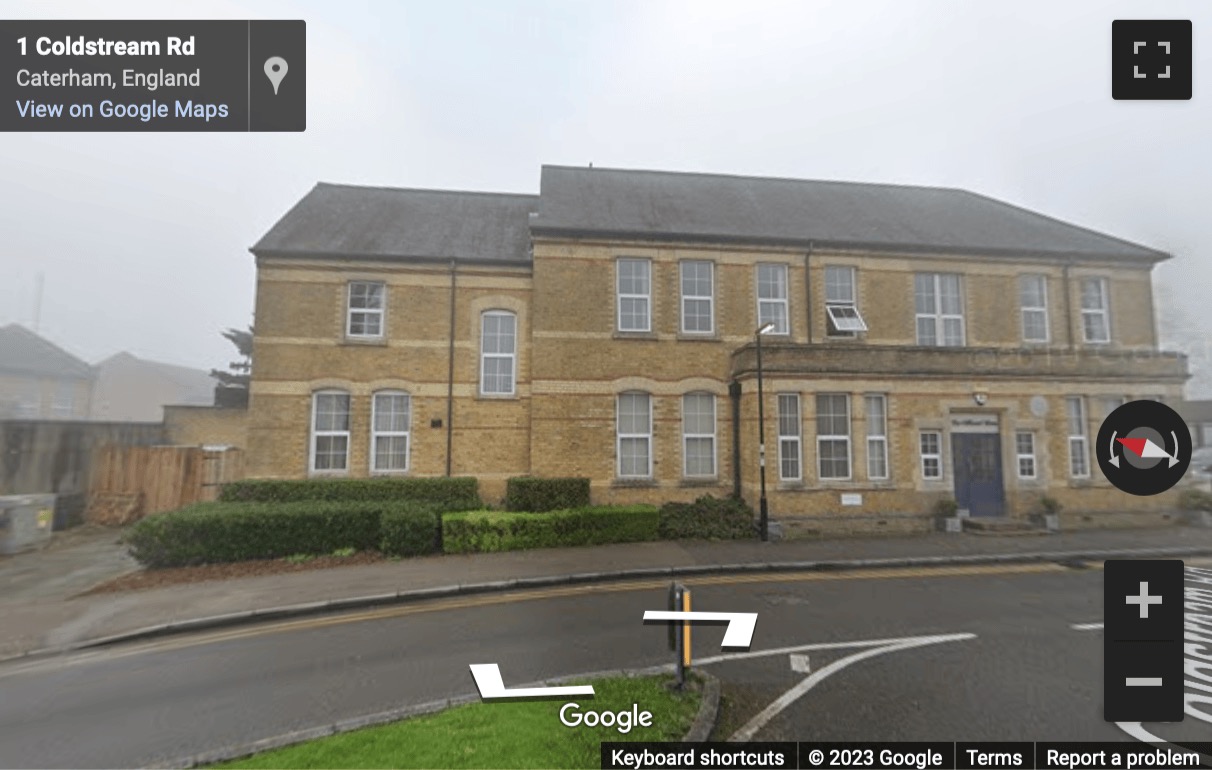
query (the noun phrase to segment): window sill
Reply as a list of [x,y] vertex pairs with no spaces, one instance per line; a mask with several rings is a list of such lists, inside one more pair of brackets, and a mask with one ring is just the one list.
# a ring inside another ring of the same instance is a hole
[[654,332],[638,332],[618,331],[616,330],[613,334],[612,338],[618,340],[642,340],[657,341],[658,335]]
[[515,401],[519,399],[519,397],[516,392],[512,394],[489,394],[477,393],[474,399],[481,401]]
[[718,487],[724,483],[717,477],[694,477],[690,478],[684,477],[679,481],[679,486],[684,488],[705,487]]
[[654,488],[658,486],[658,482],[653,478],[616,478],[611,483],[611,488]]
[[344,336],[339,344],[354,346],[385,347],[388,345],[386,336],[374,337],[356,337]]
[[347,477],[350,475],[348,470],[338,471],[319,471],[313,470],[308,472],[308,478],[338,478]]
[[677,341],[713,342],[722,342],[721,338],[716,333],[697,333],[679,332],[676,337]]

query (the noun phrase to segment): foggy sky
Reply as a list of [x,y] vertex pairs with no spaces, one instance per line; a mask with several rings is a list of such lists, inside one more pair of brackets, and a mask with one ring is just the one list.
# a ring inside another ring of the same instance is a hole
[[[963,187],[1176,254],[1154,274],[1205,335],[1212,271],[1205,253],[1212,240],[1211,70],[1212,4],[1204,2],[987,2],[908,0],[721,2],[483,0],[479,2],[107,2],[7,2],[7,18],[293,18],[308,21],[308,130],[301,134],[0,134],[0,323],[33,323],[37,273],[46,276],[40,333],[91,363],[119,351],[201,369],[225,366],[235,353],[218,331],[252,322],[255,269],[248,248],[317,181],[536,193],[542,163],[711,172]],[[1190,102],[1115,102],[1110,97],[1110,21],[1119,18],[1192,18],[1194,27],[1194,94]]]

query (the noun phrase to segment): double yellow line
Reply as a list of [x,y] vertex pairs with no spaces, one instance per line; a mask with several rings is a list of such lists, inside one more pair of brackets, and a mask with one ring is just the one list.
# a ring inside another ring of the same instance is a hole
[[[225,630],[203,632],[81,654],[67,659],[52,659],[0,670],[0,676],[53,664],[65,665],[99,659],[111,659],[152,652],[163,652],[284,632],[316,629],[347,624],[430,613],[574,596],[666,589],[669,579],[652,579],[596,584],[584,584],[427,600],[420,603],[386,607],[363,611],[264,623]],[[1071,571],[1062,564],[1048,563],[999,564],[861,569],[832,572],[764,572],[679,578],[688,587],[761,583],[820,582],[879,579],[950,577],[1001,574],[1057,573]],[[1089,567],[1101,569],[1101,563],[1091,563]]]

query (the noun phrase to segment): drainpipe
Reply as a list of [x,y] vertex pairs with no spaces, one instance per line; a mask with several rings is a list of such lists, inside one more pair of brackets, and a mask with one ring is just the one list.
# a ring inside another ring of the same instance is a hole
[[740,453],[741,448],[740,441],[741,396],[742,390],[739,381],[733,380],[729,385],[729,393],[731,405],[732,427],[732,462],[733,484],[733,497],[740,499],[742,495]]
[[812,255],[814,246],[814,242],[810,240],[808,249],[805,255],[805,277],[806,291],[807,327],[807,340],[808,344],[813,344],[813,304],[812,300],[813,294],[810,276],[810,262]]
[[453,386],[455,351],[456,314],[456,262],[453,258],[450,263],[449,329],[448,366],[448,383],[446,425],[446,463],[445,474],[448,478],[452,475],[453,413]]
[[1075,338],[1073,326],[1074,320],[1072,314],[1071,281],[1070,274],[1071,262],[1066,262],[1063,267],[1063,278],[1067,337],[1068,347],[1071,353],[1075,350]]

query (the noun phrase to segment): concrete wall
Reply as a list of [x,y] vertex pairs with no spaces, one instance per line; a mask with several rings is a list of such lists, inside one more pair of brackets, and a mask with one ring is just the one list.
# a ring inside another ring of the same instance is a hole
[[62,526],[67,520],[83,514],[89,483],[89,476],[95,450],[108,444],[129,445],[151,445],[163,443],[164,436],[162,424],[40,421],[1,421],[0,426],[0,495],[39,493],[53,493],[60,496],[56,511],[57,526]]

